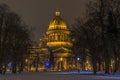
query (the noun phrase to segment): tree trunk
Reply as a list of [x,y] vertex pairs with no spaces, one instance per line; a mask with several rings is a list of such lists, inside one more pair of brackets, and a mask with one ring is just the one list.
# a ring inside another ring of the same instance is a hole
[[0,74],[2,74],[2,65],[0,65]]
[[117,59],[117,55],[115,55],[115,64],[114,73],[117,72],[118,68],[119,68],[118,63],[119,63]]
[[115,62],[114,60],[115,65],[113,73],[115,73],[118,69],[118,59],[117,61],[118,57],[116,49],[116,43],[115,45],[116,41],[115,39],[114,41],[113,50],[114,54],[114,58]]
[[93,71],[94,73],[92,74],[96,75],[97,69],[97,64],[96,66],[97,62],[95,57],[97,56],[93,56],[92,59]]
[[94,75],[96,75],[97,69],[97,65],[95,64],[94,63],[93,68]]
[[16,73],[17,72],[16,67],[16,62],[14,62],[12,68],[12,73]]
[[109,69],[109,65],[107,63],[105,66],[105,74],[110,74]]
[[19,72],[18,70],[19,73],[23,72],[23,62],[21,62],[19,66]]
[[99,58],[101,57],[99,57],[97,69],[99,72],[101,70],[102,60]]
[[109,72],[110,68],[110,57],[107,51],[106,50],[105,57],[105,74],[110,74],[110,70]]
[[22,61],[20,68],[21,67],[20,71],[21,70],[23,73],[23,66],[24,68],[23,63]]

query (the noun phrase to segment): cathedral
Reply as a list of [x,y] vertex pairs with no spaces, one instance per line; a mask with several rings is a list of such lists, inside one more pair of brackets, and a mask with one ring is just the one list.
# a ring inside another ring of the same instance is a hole
[[[48,26],[48,30],[45,32],[43,37],[41,37],[38,45],[31,46],[29,49],[29,55],[26,56],[25,63],[25,70],[32,71],[62,71],[79,70],[93,70],[93,67],[91,61],[91,56],[88,49],[84,49],[84,53],[86,53],[86,56],[84,56],[84,61],[79,54],[79,57],[74,54],[72,50],[73,46],[72,41],[70,38],[70,35],[71,33],[66,23],[61,16],[61,14],[58,10],[57,12],[56,10],[54,18],[50,20],[50,22]],[[97,64],[97,70],[104,70],[104,62],[100,63],[102,64],[98,63]],[[111,60],[111,68],[114,68],[114,62],[115,61]],[[81,47],[81,51],[83,50]]]
[[72,46],[71,40],[69,36],[70,36],[70,32],[64,20],[63,20],[59,11],[56,11],[55,13],[55,17],[52,19],[50,21],[47,32],[46,32],[45,36],[43,36],[40,40],[40,42],[38,46],[32,46],[30,49],[30,54],[31,54],[26,60],[27,65],[26,68],[28,70],[38,71],[42,70],[57,71],[71,70],[76,68],[75,62],[76,63],[75,57],[71,50]]
[[48,30],[46,33],[47,42],[47,46],[50,51],[50,54],[52,54],[54,58],[54,66],[53,66],[55,70],[65,70],[69,69],[70,65],[69,67],[69,63],[70,59],[68,58],[71,58],[75,55],[73,55],[71,50],[72,44],[69,37],[70,36],[70,32],[69,29],[68,29],[66,24],[64,20],[61,18],[60,13],[58,10],[56,13],[55,11],[55,16],[50,22]]

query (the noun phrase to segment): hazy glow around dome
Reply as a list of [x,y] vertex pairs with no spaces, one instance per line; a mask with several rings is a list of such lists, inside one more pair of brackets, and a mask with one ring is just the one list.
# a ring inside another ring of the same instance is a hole
[[55,16],[50,22],[48,30],[57,30],[55,29],[59,30],[57,29],[62,30],[60,29],[64,30],[62,29],[67,29],[67,26],[65,22],[60,16],[60,12],[58,11],[56,11],[55,14]]

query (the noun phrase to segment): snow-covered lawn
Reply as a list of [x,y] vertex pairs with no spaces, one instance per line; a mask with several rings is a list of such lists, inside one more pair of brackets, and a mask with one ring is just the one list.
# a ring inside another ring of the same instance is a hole
[[[87,72],[85,71],[78,72],[76,71],[72,71],[70,72],[24,72],[20,74],[12,74],[8,73],[10,74],[7,73],[6,75],[0,75],[0,80],[120,80],[120,75],[91,75],[92,73],[92,71]],[[98,72],[101,73],[103,72]]]

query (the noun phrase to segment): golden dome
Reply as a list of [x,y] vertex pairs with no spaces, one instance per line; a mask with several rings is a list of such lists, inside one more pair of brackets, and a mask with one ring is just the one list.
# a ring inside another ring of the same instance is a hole
[[56,15],[55,18],[53,18],[50,22],[48,30],[58,30],[63,29],[61,30],[66,29],[67,29],[66,23],[65,22],[60,16],[60,12],[58,11],[56,11],[55,14]]

